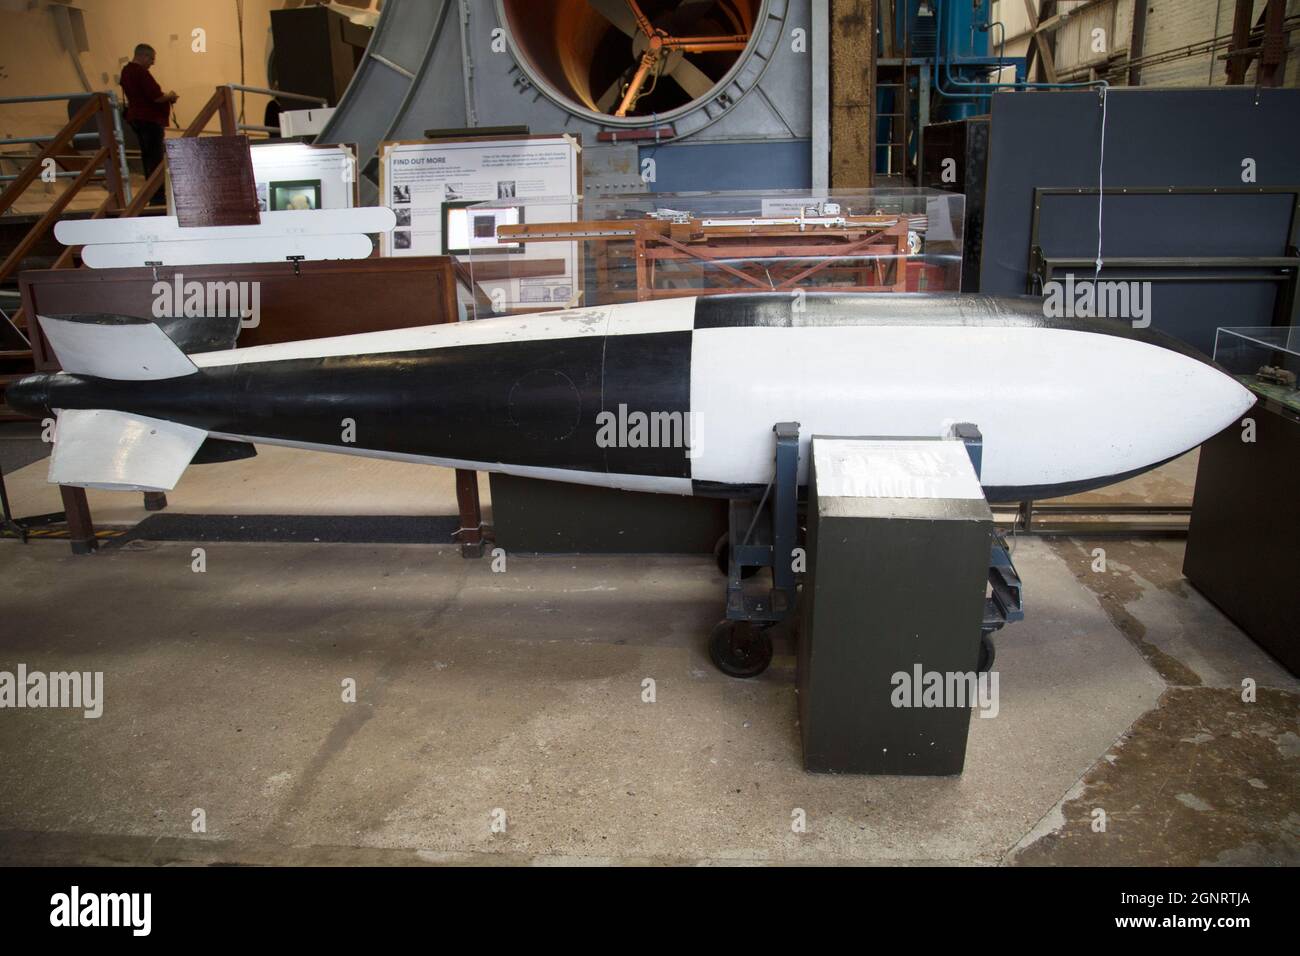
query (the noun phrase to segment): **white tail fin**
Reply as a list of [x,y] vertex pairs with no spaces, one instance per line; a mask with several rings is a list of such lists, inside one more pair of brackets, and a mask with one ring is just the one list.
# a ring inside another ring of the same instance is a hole
[[204,430],[173,422],[110,410],[71,409],[59,411],[49,477],[51,483],[109,490],[134,491],[165,491],[173,488],[206,437]]
[[197,367],[159,326],[145,319],[108,315],[59,317],[39,316],[40,325],[65,372],[111,379],[139,381],[172,378],[196,373]]

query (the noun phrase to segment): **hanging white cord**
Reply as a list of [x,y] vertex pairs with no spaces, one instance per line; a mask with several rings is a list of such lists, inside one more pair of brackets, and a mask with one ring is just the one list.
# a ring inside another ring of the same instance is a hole
[[1094,283],[1098,281],[1100,270],[1103,264],[1102,253],[1102,220],[1104,193],[1104,152],[1106,117],[1106,99],[1108,87],[1104,84],[1099,88],[1101,101],[1101,126],[1098,175],[1098,239],[1097,254],[1095,262]]

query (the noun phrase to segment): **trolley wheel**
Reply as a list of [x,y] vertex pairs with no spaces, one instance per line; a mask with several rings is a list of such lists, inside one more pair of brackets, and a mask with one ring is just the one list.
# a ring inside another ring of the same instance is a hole
[[990,632],[982,631],[980,638],[980,645],[977,669],[977,673],[986,673],[991,671],[996,655],[996,648],[992,640]]
[[[717,541],[714,548],[715,561],[720,572],[725,577],[729,576],[730,546],[729,533],[724,533]],[[759,569],[755,567],[747,566],[741,569],[741,577],[746,580],[756,574]]]
[[768,630],[745,621],[735,621],[724,619],[713,628],[709,641],[710,657],[719,670],[731,677],[750,678],[758,676],[770,665],[773,655],[773,644]]

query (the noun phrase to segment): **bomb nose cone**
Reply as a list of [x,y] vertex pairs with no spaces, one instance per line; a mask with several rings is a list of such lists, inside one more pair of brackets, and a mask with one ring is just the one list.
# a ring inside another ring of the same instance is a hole
[[1231,404],[1235,411],[1232,421],[1239,418],[1253,407],[1259,401],[1259,396],[1233,378],[1233,383],[1237,386],[1235,390],[1230,391],[1226,398]]
[[36,374],[24,378],[6,387],[4,395],[6,404],[22,414],[35,418],[42,418],[52,413],[48,405],[50,389],[50,376],[46,374]]

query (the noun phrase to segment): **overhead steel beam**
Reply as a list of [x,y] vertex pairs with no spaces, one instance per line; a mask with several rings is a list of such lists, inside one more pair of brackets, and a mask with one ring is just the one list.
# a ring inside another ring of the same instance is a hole
[[1039,21],[1039,15],[1034,0],[1023,0],[1036,48],[1043,67],[1043,72],[1047,82],[1057,82],[1057,77],[1050,44],[1045,33],[1040,30]]
[[1141,74],[1141,59],[1143,55],[1148,6],[1146,0],[1134,0],[1133,4],[1132,21],[1128,55],[1130,63],[1127,80],[1127,86],[1140,86]]
[[1253,54],[1248,50],[1253,8],[1253,0],[1237,0],[1234,16],[1234,22],[1231,42],[1226,59],[1227,85],[1243,85]]

